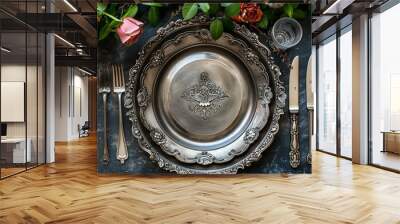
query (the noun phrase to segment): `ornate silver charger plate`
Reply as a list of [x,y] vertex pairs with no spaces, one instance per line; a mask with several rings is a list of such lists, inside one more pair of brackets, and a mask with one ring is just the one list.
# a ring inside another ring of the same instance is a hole
[[213,163],[224,163],[241,154],[258,138],[259,132],[267,123],[269,115],[269,103],[273,96],[270,86],[266,69],[257,57],[245,57],[256,54],[243,41],[225,32],[219,40],[214,40],[207,28],[198,30],[182,32],[172,39],[165,42],[150,58],[150,62],[142,74],[137,100],[140,107],[141,119],[150,133],[152,140],[157,144],[168,154],[185,163],[195,163],[203,165],[209,165]]
[[139,142],[140,147],[149,154],[151,159],[156,161],[161,168],[183,174],[235,173],[259,159],[263,151],[268,148],[279,129],[279,118],[282,113],[286,98],[284,89],[279,79],[280,72],[271,55],[269,48],[259,42],[256,35],[243,26],[236,25],[233,33],[225,33],[218,40],[214,40],[207,29],[210,21],[204,17],[197,17],[189,21],[177,20],[160,29],[155,37],[148,42],[140,53],[137,61],[130,71],[130,78],[125,99],[125,105],[128,109],[127,115],[132,122],[132,132]]

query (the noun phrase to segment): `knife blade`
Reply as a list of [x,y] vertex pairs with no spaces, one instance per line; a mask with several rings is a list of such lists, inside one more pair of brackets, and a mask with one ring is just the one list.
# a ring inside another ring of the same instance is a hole
[[307,161],[311,166],[312,160],[311,150],[312,146],[312,137],[314,133],[314,95],[313,91],[312,62],[312,56],[310,56],[308,62],[307,70],[306,83],[307,103],[307,107],[309,119],[309,151],[307,157]]
[[299,58],[297,55],[293,60],[292,62],[289,80],[289,109],[290,113],[298,113],[299,111]]
[[299,102],[299,58],[297,55],[292,62],[289,80],[289,108],[291,124],[290,134],[291,136],[290,144],[289,161],[292,168],[297,168],[300,164],[299,136],[298,133],[298,124]]
[[307,101],[307,109],[314,109],[314,96],[313,89],[312,64],[312,60],[311,55],[308,62],[306,81]]

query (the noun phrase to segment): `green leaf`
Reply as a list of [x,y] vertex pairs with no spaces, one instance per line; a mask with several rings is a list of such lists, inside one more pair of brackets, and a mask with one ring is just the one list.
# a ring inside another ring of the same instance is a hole
[[159,18],[159,8],[154,6],[151,6],[148,13],[148,19],[149,23],[153,26],[156,26],[158,24]]
[[234,25],[231,19],[231,18],[225,16],[222,20],[223,24],[223,29],[228,32],[232,32],[234,28]]
[[107,4],[105,4],[101,2],[97,3],[97,11],[96,9],[97,13],[97,16],[101,17],[104,13],[107,7]]
[[283,8],[284,14],[287,16],[292,18],[293,16],[293,14],[295,6],[294,4],[285,4]]
[[208,13],[210,9],[210,5],[207,3],[198,3],[198,4],[200,8],[204,13]]
[[240,12],[240,3],[233,3],[231,4],[225,8],[225,15],[229,17],[232,17],[238,15]]
[[268,27],[268,21],[269,23],[268,18],[264,13],[264,15],[262,19],[258,24],[257,22],[257,26],[262,29],[267,29]]
[[133,17],[137,14],[138,10],[138,6],[136,5],[131,5],[126,11],[122,17],[123,18],[129,17]]
[[273,21],[276,15],[275,11],[273,10],[264,10],[263,12],[267,17],[270,21]]
[[215,19],[215,20],[211,22],[210,26],[210,30],[212,38],[216,40],[222,36],[224,29],[222,21],[219,19]]
[[112,15],[116,15],[117,13],[117,7],[118,5],[114,3],[110,4],[109,4],[106,10],[106,12],[107,12]]
[[297,9],[294,10],[293,14],[293,18],[298,19],[304,19],[306,16],[306,12],[305,12],[302,10],[297,8]]
[[217,14],[218,10],[219,12],[220,6],[220,5],[216,3],[209,4],[210,6],[209,13],[210,15],[214,15]]
[[273,9],[270,9],[263,11],[265,16],[266,14],[269,21],[274,21],[280,18],[282,12],[279,10]]
[[198,9],[198,4],[196,3],[184,3],[182,10],[182,13],[184,20],[188,20],[192,18],[197,15]]
[[112,32],[112,28],[111,23],[107,23],[109,24],[106,24],[100,28],[99,35],[99,39],[100,41],[108,37],[108,35]]
[[143,5],[157,7],[162,7],[164,6],[160,3],[140,3]]
[[268,5],[264,4],[260,4],[261,11],[262,9],[263,11],[269,8]]

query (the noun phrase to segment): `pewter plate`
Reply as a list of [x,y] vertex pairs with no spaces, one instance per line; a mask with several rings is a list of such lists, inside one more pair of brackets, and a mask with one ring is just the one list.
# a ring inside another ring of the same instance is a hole
[[209,31],[205,29],[184,32],[162,45],[150,59],[150,64],[142,75],[141,90],[138,94],[138,101],[141,106],[141,117],[153,140],[157,144],[168,154],[185,163],[196,163],[202,165],[209,165],[213,163],[224,163],[246,151],[251,143],[257,139],[258,133],[266,124],[270,113],[268,105],[273,95],[269,85],[268,75],[264,66],[257,58],[251,56],[256,54],[245,43],[229,34],[225,34],[217,40],[212,39]]
[[254,84],[249,72],[242,62],[225,50],[212,46],[199,46],[186,49],[169,61],[160,74],[159,81],[155,87],[154,99],[156,116],[162,127],[170,137],[184,146],[201,151],[211,151],[226,146],[239,137],[248,125],[254,113],[255,105],[254,106],[255,91]]
[[[171,53],[178,55],[185,52],[184,48],[178,50],[173,47],[161,51],[162,47],[169,43],[172,47],[171,42],[178,41],[177,36],[188,31],[198,31],[202,29],[208,29],[210,22],[209,17],[199,16],[187,21],[178,19],[170,22],[159,29],[154,37],[149,40],[139,53],[135,65],[131,67],[126,88],[125,103],[127,110],[126,114],[132,123],[132,134],[138,141],[140,148],[148,154],[150,159],[154,161],[162,169],[180,174],[233,174],[257,161],[273,142],[275,136],[279,131],[279,120],[284,111],[286,100],[285,90],[280,79],[281,72],[275,61],[280,59],[273,56],[274,46],[269,42],[260,43],[256,33],[249,31],[246,27],[235,24],[234,30],[229,34],[241,41],[237,42],[233,41],[228,45],[233,45],[245,43],[242,50],[232,52],[236,55],[242,55],[240,60],[251,61],[262,64],[265,68],[264,74],[268,74],[269,81],[267,86],[256,85],[257,91],[257,106],[259,102],[268,107],[270,112],[267,123],[261,130],[251,129],[246,129],[246,140],[249,144],[248,148],[230,160],[222,163],[217,163],[211,152],[219,150],[196,150],[199,162],[192,163],[182,162],[166,146],[167,138],[172,134],[163,133],[167,124],[173,126],[174,121],[154,116],[152,120],[160,124],[159,129],[153,127],[144,119],[147,115],[145,112],[147,107],[154,107],[154,111],[162,110],[162,106],[157,106],[154,94],[160,95],[159,87],[147,86],[151,90],[156,90],[147,92],[144,84],[150,81],[149,77],[160,80],[156,82],[151,81],[156,86],[161,86],[161,79],[157,78],[163,69],[152,70],[174,57],[166,57],[165,53]],[[208,73],[208,77],[228,95],[225,84],[219,83],[212,74]],[[200,33],[205,44],[210,35]],[[253,84],[259,84],[254,79],[254,74],[252,74]],[[252,70],[247,67],[248,72]],[[201,74],[196,77],[201,78]],[[195,142],[200,142],[197,138]]]

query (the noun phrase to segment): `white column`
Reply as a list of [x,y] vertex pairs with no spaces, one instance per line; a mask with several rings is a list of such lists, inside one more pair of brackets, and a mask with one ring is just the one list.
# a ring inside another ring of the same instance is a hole
[[353,64],[352,68],[353,70],[352,91],[353,95],[352,127],[352,159],[354,163],[361,164],[368,164],[368,15],[363,15],[353,20],[352,29],[353,32],[352,37],[353,54],[352,58]]
[[55,132],[55,49],[54,34],[47,34],[46,39],[47,50],[46,55],[47,68],[46,75],[47,73],[46,80],[46,87],[47,87],[46,91],[47,102],[46,100],[47,105],[46,112],[47,117],[46,118],[46,135],[47,133],[46,140],[47,147],[46,150],[46,156],[47,160],[46,163],[51,163],[55,161],[55,146],[54,142]]

